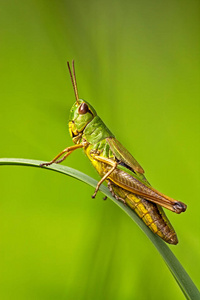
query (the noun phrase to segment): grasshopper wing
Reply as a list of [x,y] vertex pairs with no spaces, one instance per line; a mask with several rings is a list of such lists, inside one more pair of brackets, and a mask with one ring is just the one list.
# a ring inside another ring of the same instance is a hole
[[[125,167],[124,170],[119,167],[116,171],[115,169],[111,175],[110,173],[109,179],[116,185],[126,190],[144,198],[145,199],[162,206],[174,212],[179,213],[184,212],[187,207],[184,203],[175,200],[159,192],[150,186],[149,182],[146,179],[144,175],[144,171],[137,161],[133,158],[131,154],[114,138],[107,138],[107,141],[111,149],[113,154],[119,162],[119,166],[122,162],[122,166]],[[128,170],[128,169],[133,171],[131,175]]]
[[118,140],[112,137],[111,138],[107,138],[107,141],[115,157],[127,167],[127,166],[133,171],[135,171],[141,174],[145,173],[144,172],[143,168],[140,165],[134,158],[126,149]]

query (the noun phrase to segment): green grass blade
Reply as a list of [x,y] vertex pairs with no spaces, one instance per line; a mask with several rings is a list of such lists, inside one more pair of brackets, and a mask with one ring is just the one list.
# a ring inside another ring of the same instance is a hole
[[[169,248],[166,243],[161,240],[157,235],[153,234],[140,218],[127,206],[125,206],[120,202],[115,199],[110,193],[107,187],[103,186],[100,187],[100,191],[109,198],[125,212],[130,218],[136,222],[136,223],[142,230],[152,242],[159,252],[163,258],[172,274],[180,287],[186,298],[194,300],[200,299],[200,294],[197,288],[187,273],[178,260]],[[92,178],[81,172],[66,166],[54,164],[47,167],[42,167],[45,169],[55,171],[73,177],[86,183],[92,186],[92,187],[96,187],[97,181]],[[2,158],[0,161],[0,165],[11,165],[39,167],[39,165],[44,161],[32,160],[28,159],[8,158]]]

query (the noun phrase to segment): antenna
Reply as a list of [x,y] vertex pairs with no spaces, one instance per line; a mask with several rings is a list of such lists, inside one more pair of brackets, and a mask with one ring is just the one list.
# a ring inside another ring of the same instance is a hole
[[79,100],[77,86],[75,71],[74,60],[72,60],[72,65],[73,75],[70,67],[69,61],[67,61],[67,63],[71,79],[74,91],[77,104],[79,104]]

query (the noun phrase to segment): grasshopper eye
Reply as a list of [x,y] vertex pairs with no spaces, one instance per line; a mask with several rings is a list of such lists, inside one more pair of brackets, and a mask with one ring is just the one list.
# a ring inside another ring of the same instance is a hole
[[86,114],[87,113],[89,109],[87,104],[83,102],[79,108],[78,111],[79,114]]

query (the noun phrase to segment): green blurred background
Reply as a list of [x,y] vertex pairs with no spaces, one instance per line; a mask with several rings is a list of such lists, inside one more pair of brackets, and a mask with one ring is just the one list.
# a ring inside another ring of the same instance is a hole
[[[0,0],[0,58],[1,106],[0,113],[1,135],[0,157],[20,157],[48,161],[66,147],[72,144],[68,131],[68,113],[75,99],[67,68],[66,61],[75,59],[79,96],[92,104],[109,128],[142,165],[151,184],[163,193],[187,203],[188,209],[186,213],[179,215],[167,212],[179,238],[179,244],[171,248],[197,285],[199,284],[200,253],[199,202],[199,145],[199,66],[199,1],[94,1],[90,0],[60,1],[30,0],[12,1]],[[0,299],[136,299],[184,299],[183,295],[159,254],[139,228],[110,200],[103,201],[100,192],[95,200],[91,199],[92,188],[69,177],[40,169],[4,166],[0,168],[1,191],[0,208]],[[78,150],[63,163],[98,179],[98,175],[82,152]]]

